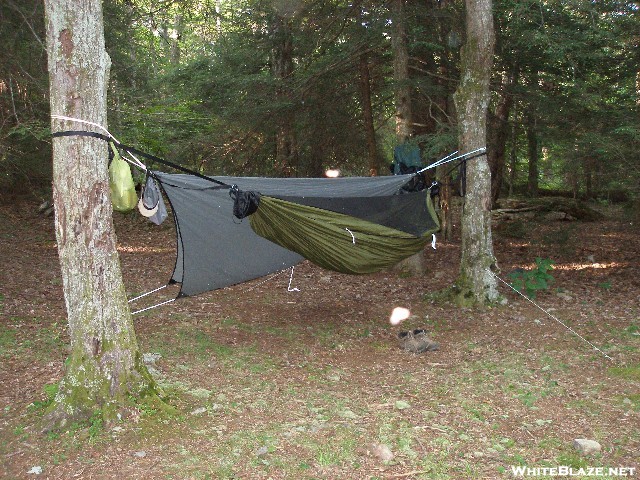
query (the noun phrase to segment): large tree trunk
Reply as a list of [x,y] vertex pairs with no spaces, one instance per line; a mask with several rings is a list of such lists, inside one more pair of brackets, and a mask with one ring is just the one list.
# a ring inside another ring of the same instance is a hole
[[[53,196],[55,208],[55,227],[71,341],[71,352],[63,379],[49,415],[49,428],[62,428],[71,421],[81,420],[99,412],[108,423],[129,403],[129,397],[156,393],[156,385],[141,360],[121,274],[113,226],[107,167],[107,144],[99,139],[83,137],[62,137],[53,140]],[[45,0],[51,114],[79,118],[106,126],[106,95],[110,62],[104,44],[101,0]],[[52,130],[72,129],[84,126],[53,119]]]
[[[486,146],[486,122],[490,93],[489,87],[495,38],[493,29],[492,0],[466,0],[466,43],[461,52],[462,65],[461,74],[461,82],[454,96],[459,124],[459,148],[462,153]],[[458,292],[457,299],[463,305],[484,304],[498,299],[496,280],[491,271],[496,262],[493,252],[491,228],[491,181],[489,167],[486,156],[468,161],[466,195],[462,218],[462,256],[459,276],[456,283]]]

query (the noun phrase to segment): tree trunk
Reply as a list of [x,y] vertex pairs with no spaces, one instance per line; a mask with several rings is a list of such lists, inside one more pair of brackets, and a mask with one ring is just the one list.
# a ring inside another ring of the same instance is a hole
[[288,86],[293,69],[293,49],[291,28],[288,19],[275,12],[272,27],[272,35],[275,42],[271,53],[272,73],[277,82],[276,95],[280,105],[276,129],[276,169],[280,175],[287,177],[294,175],[297,164],[297,151],[293,117],[293,112],[287,106],[290,96],[290,90]]
[[513,103],[512,89],[516,79],[516,74],[504,75],[500,90],[498,104],[497,102],[495,113],[489,115],[490,124],[487,156],[491,172],[491,189],[492,205],[495,205],[500,196],[503,180],[506,161],[506,149],[507,139],[510,133],[509,122],[509,117]]
[[[457,111],[459,128],[459,148],[462,153],[486,146],[486,122],[490,93],[489,87],[495,39],[494,35],[491,0],[466,0],[466,43],[461,52],[461,82],[454,96]],[[491,226],[491,181],[489,167],[486,156],[468,161],[466,195],[462,218],[462,254],[460,272],[456,285],[458,291],[457,300],[462,305],[481,305],[498,299],[496,280],[491,271],[496,262],[493,252]]]
[[450,172],[450,166],[447,164],[436,167],[436,179],[440,184],[439,200],[440,206],[440,219],[441,229],[440,231],[445,241],[451,240],[453,235],[453,227],[451,215],[452,188],[452,180]]
[[393,26],[392,39],[395,92],[396,126],[396,132],[399,145],[405,142],[410,138],[412,131],[411,89],[409,81],[409,59],[407,39],[404,0],[392,0],[392,18]]
[[359,59],[359,78],[362,108],[362,118],[364,127],[367,146],[367,152],[369,171],[370,176],[378,176],[379,163],[377,149],[377,145],[374,125],[373,112],[371,100],[371,94],[370,75],[368,61],[368,54],[362,53]]
[[171,65],[175,67],[179,66],[181,56],[180,41],[183,31],[183,19],[182,15],[177,14],[174,19],[174,28],[172,34],[170,37],[170,59]]
[[[141,360],[121,274],[113,226],[107,167],[107,144],[99,139],[83,137],[63,137],[53,139],[53,197],[55,208],[55,227],[71,341],[71,352],[59,390],[48,416],[48,428],[63,428],[72,421],[83,420],[99,412],[107,423],[114,420],[133,397],[156,393],[156,385]],[[110,62],[104,46],[102,0],[45,0],[48,64],[50,78],[50,104],[52,114],[80,118],[106,127],[106,95]],[[51,121],[53,131],[83,127],[75,123],[61,123],[55,119]]]
[[539,185],[538,181],[539,177],[539,151],[537,133],[537,125],[535,106],[532,104],[528,106],[526,117],[526,132],[528,156],[528,185],[527,190],[530,197],[536,198],[538,194]]
[[597,195],[593,187],[594,166],[595,162],[592,156],[584,157],[582,162],[585,181],[585,195],[586,201],[596,197]]
[[[403,144],[411,137],[412,131],[411,89],[409,79],[409,56],[408,51],[404,0],[392,0],[392,20],[393,26],[392,37],[393,59],[395,90],[396,128],[396,136],[399,144]],[[400,262],[395,268],[409,275],[424,275],[427,270],[426,260],[422,251]]]
[[539,153],[536,129],[535,128],[535,120],[530,116],[527,121],[526,132],[528,150],[528,177],[527,192],[529,196],[534,198],[538,196],[539,192],[538,180],[539,176]]
[[[514,121],[511,127],[511,142],[510,161],[509,184],[509,188],[508,195],[512,197],[517,175],[517,154],[518,140],[517,121]],[[517,118],[517,111],[515,117]]]

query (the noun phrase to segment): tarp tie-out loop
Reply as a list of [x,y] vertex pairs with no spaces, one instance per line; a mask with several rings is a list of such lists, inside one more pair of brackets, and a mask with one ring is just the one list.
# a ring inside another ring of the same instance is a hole
[[439,182],[434,180],[429,188],[430,195],[432,199],[433,199],[440,194],[440,184]]

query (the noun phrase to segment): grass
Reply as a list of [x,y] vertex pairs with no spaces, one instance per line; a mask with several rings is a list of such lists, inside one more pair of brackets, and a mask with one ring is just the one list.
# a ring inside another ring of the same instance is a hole
[[[333,323],[310,326],[275,323],[261,326],[237,317],[227,317],[216,323],[195,322],[183,316],[173,325],[156,327],[152,335],[142,335],[143,350],[162,353],[156,365],[163,372],[160,381],[177,413],[172,415],[151,407],[137,406],[137,420],[123,422],[116,433],[93,421],[74,426],[68,433],[51,435],[38,455],[47,475],[55,476],[56,468],[97,469],[118,448],[121,472],[148,471],[151,465],[158,478],[236,479],[241,478],[383,478],[413,472],[412,479],[500,478],[510,473],[509,465],[579,465],[586,460],[573,451],[570,439],[583,434],[574,425],[587,425],[597,438],[604,438],[615,460],[628,461],[640,434],[612,424],[612,419],[640,413],[640,400],[637,388],[640,367],[636,362],[625,366],[603,367],[597,357],[575,355],[574,343],[567,342],[566,350],[518,350],[499,344],[486,349],[486,338],[476,333],[457,337],[450,350],[439,356],[401,356],[380,329],[366,323],[358,327]],[[58,327],[39,325],[28,340],[17,328],[5,326],[0,329],[0,346],[14,355],[31,355],[39,338],[51,357],[63,350]],[[21,415],[5,434],[11,442],[38,443],[38,435],[29,428],[28,419],[42,413],[55,388],[48,385],[33,406]],[[608,331],[614,342],[635,342],[635,323]],[[371,443],[384,443],[395,456],[385,464],[370,454]],[[438,323],[440,337],[452,344],[451,332],[444,323]],[[364,347],[371,346],[369,359],[358,358]],[[613,401],[603,394],[616,387]],[[44,364],[46,354],[34,359]],[[289,361],[279,361],[284,351]],[[132,454],[144,450],[144,458]],[[584,380],[599,373],[597,380]]]
[[635,381],[640,381],[640,364],[632,366],[626,367],[615,367],[609,368],[609,372],[614,376],[623,379]]
[[14,328],[4,325],[0,325],[0,357],[9,355],[13,353],[17,346],[16,341],[16,331]]
[[57,323],[49,325],[38,326],[42,321],[37,318],[30,318],[26,319],[17,317],[11,317],[12,325],[0,324],[0,357],[12,355],[29,355],[33,358],[43,361],[49,361],[59,353],[65,346],[61,329]]

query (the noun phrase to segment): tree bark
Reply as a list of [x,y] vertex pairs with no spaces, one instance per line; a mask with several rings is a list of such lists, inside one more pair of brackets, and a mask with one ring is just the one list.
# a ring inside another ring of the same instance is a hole
[[585,180],[585,198],[588,200],[596,197],[597,193],[594,189],[593,181],[594,171],[594,164],[596,163],[593,157],[589,156],[583,157],[582,163]]
[[436,167],[436,179],[440,184],[439,200],[440,206],[440,221],[441,229],[440,231],[445,241],[451,240],[453,236],[453,227],[451,215],[452,189],[452,180],[450,172],[450,165],[447,164]]
[[509,118],[513,102],[512,88],[516,81],[517,75],[512,73],[508,75],[504,75],[499,93],[499,99],[496,106],[495,113],[489,115],[490,125],[488,143],[488,151],[487,156],[491,172],[491,188],[492,206],[496,204],[500,196],[503,180],[506,161],[506,149],[507,139],[510,133],[509,122]]
[[395,90],[396,128],[398,143],[402,144],[410,138],[412,131],[411,89],[409,81],[409,59],[407,39],[404,0],[392,0],[392,16],[393,28],[392,37],[393,59]]
[[277,83],[276,90],[276,95],[280,104],[276,130],[276,169],[280,175],[287,177],[294,175],[298,161],[296,139],[294,128],[293,113],[286,105],[290,98],[288,83],[293,72],[293,47],[290,20],[276,12],[272,24],[272,35],[275,42],[271,53],[272,73]]
[[359,59],[359,80],[361,96],[362,110],[362,118],[364,127],[367,146],[367,156],[370,176],[378,176],[379,163],[376,138],[371,99],[371,95],[370,74],[368,62],[368,54],[362,53]]
[[[72,421],[83,420],[98,413],[109,423],[128,405],[130,396],[136,397],[157,392],[155,383],[142,362],[127,301],[120,268],[113,225],[107,168],[107,144],[99,139],[83,137],[63,137],[53,139],[53,197],[55,209],[55,227],[71,341],[71,352],[62,381],[48,416],[48,428],[63,428]],[[78,118],[106,126],[106,97],[110,60],[104,48],[102,0],[45,0],[48,64],[50,79],[50,104],[52,114]],[[52,119],[52,131],[77,128],[79,124]]]
[[170,38],[170,57],[171,65],[175,67],[179,66],[181,57],[180,41],[184,28],[182,15],[178,14],[174,18],[174,30]]
[[[413,122],[411,104],[411,90],[409,78],[409,55],[408,51],[404,0],[392,0],[392,21],[393,25],[392,40],[395,93],[396,125],[396,135],[399,145],[407,142],[411,136]],[[423,252],[418,252],[400,263],[394,268],[410,275],[425,275],[427,267]]]
[[[491,181],[489,167],[486,156],[471,160],[467,165],[467,181],[466,196],[462,216],[462,255],[459,276],[456,283],[458,302],[463,305],[483,305],[498,299],[497,284],[491,270],[495,267],[496,262],[493,252],[491,225]],[[460,84],[454,96],[458,118],[459,132],[459,148],[462,153],[486,146],[486,121],[490,95],[489,84],[491,72],[495,39],[494,32],[491,0],[466,0],[466,43],[461,52],[462,66]]]
[[537,135],[535,106],[529,104],[526,119],[526,134],[528,149],[528,186],[527,190],[529,196],[534,198],[538,196],[539,182],[538,184],[539,174],[539,151]]
[[[517,120],[511,125],[511,142],[510,159],[509,186],[508,195],[512,197],[517,175],[517,155],[518,139]],[[517,118],[517,111],[515,114],[516,120]]]

